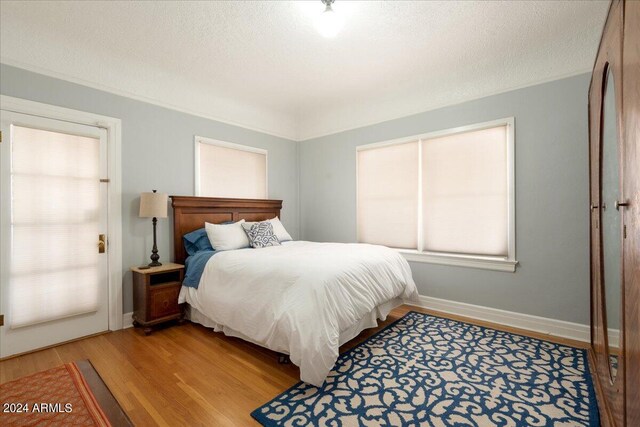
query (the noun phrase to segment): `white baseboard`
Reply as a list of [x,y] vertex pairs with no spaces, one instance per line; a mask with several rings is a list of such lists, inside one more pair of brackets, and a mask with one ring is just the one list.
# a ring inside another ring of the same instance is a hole
[[445,313],[453,314],[503,325],[527,330],[545,334],[552,336],[571,339],[584,342],[590,342],[590,326],[571,322],[541,317],[482,306],[447,300],[431,297],[421,295],[419,302],[413,304],[409,303],[408,304]]
[[133,312],[128,312],[130,313],[124,313],[123,316],[123,321],[122,323],[123,327],[121,328],[125,329],[128,328],[133,327],[133,320],[132,315],[133,317]]

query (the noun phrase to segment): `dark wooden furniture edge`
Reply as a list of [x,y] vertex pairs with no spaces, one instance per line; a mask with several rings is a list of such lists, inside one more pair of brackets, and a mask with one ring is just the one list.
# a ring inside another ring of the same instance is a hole
[[268,199],[251,199],[229,198],[197,197],[199,196],[181,196],[171,195],[172,203],[172,207],[195,207],[202,208],[206,207],[217,208],[248,208],[250,209],[267,207],[281,209],[282,205],[282,200]]
[[151,321],[145,321],[137,319],[138,318],[133,319],[133,320],[135,324],[134,326],[143,326],[143,327],[156,325],[159,324],[172,320],[179,320],[183,317],[182,313],[162,317]]
[[184,264],[186,254],[183,243],[183,236],[188,233],[204,226],[204,222],[217,223],[228,221],[238,221],[242,219],[249,221],[256,221],[269,219],[275,217],[280,217],[280,212],[282,208],[282,200],[221,198],[189,196],[181,196],[171,195],[173,213],[173,226],[174,262]]
[[133,426],[133,424],[118,402],[104,382],[92,364],[89,360],[81,360],[76,363],[86,382],[103,412],[104,412],[112,426]]
[[595,354],[592,345],[587,350],[588,372],[592,379],[592,384],[594,389],[600,420],[602,423],[603,418],[606,419],[606,425],[610,425],[613,421],[608,408],[604,403],[605,396],[601,381],[597,371],[597,366]]

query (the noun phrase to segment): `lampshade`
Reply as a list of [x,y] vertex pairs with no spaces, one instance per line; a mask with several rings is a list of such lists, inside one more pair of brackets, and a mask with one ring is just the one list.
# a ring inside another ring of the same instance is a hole
[[168,197],[166,193],[158,193],[154,192],[152,193],[141,193],[139,217],[150,218],[148,217],[167,218],[167,207]]

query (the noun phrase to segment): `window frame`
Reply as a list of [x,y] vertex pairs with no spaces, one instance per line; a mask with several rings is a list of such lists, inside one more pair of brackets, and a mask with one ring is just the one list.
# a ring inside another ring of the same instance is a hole
[[269,198],[268,167],[269,163],[268,158],[268,150],[240,144],[228,142],[206,137],[196,135],[194,138],[194,195],[197,197],[218,197],[216,196],[202,196],[200,193],[201,188],[200,179],[200,143],[205,144],[242,151],[265,155],[265,200]]
[[[391,140],[356,146],[356,214],[358,210],[358,152],[393,145],[418,141],[419,153],[417,160],[419,164],[418,213],[418,249],[393,248],[403,255],[408,261],[475,268],[509,272],[514,272],[518,263],[516,259],[515,177],[515,120],[513,116],[499,119],[435,131]],[[424,239],[421,213],[423,208],[422,183],[422,142],[425,140],[486,129],[505,125],[507,129],[507,192],[508,196],[507,207],[507,257],[465,254],[449,252],[435,252],[423,250]],[[361,239],[356,225],[356,236],[358,243]]]

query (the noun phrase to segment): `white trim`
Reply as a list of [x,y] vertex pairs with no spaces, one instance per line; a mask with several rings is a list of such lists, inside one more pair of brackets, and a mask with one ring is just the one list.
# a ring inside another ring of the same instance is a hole
[[[422,178],[421,153],[418,158],[419,165],[418,226],[418,250],[404,249],[398,249],[408,261],[467,267],[509,272],[515,272],[517,263],[516,256],[515,177],[515,120],[513,116],[499,119],[430,132],[423,134],[356,146],[356,218],[358,210],[358,152],[366,150],[418,141],[419,153],[421,152],[423,141],[440,137],[480,130],[501,126],[507,126],[507,180],[508,204],[507,257],[497,257],[461,254],[455,253],[436,253],[423,251],[423,231],[421,218],[422,212]],[[360,243],[359,229],[356,223],[356,239]]]
[[412,142],[418,140],[420,141],[469,132],[482,130],[505,125],[512,128],[514,127],[514,117],[513,116],[477,123],[439,130],[397,139],[378,142],[361,145],[356,147],[356,151],[361,151],[376,148],[404,143]]
[[476,305],[442,299],[420,295],[418,303],[406,302],[406,304],[424,308],[445,313],[457,315],[490,322],[502,325],[536,332],[552,336],[571,339],[587,343],[590,343],[590,326],[588,325],[520,313]]
[[417,215],[416,217],[417,221],[417,252],[421,254],[424,250],[424,237],[423,214],[423,170],[422,166],[423,150],[423,145],[419,139],[418,144],[418,155],[416,161],[418,164],[418,187],[417,192],[418,192]]
[[227,142],[206,137],[198,136],[194,136],[194,196],[200,196],[200,149],[199,144],[206,144],[233,149],[236,150],[262,154],[265,156],[265,186],[266,200],[269,196],[268,173],[268,150],[245,145]]
[[415,136],[397,138],[397,139],[383,141],[356,146],[356,152],[372,149],[384,147],[415,142],[419,142],[421,138],[422,139],[426,138],[427,134],[420,135],[413,135]]
[[200,112],[172,104],[165,101],[139,95],[112,87],[51,70],[0,56],[0,63],[42,75],[124,97],[199,117],[290,140],[296,142],[303,142],[313,139],[337,134],[348,131],[367,127],[437,110],[446,107],[458,105],[509,92],[569,78],[592,72],[591,68],[585,69],[537,80],[524,84],[511,86],[505,89],[495,90],[477,96],[463,97],[452,102],[445,102],[426,107],[422,107],[397,115],[391,115],[386,118],[360,122],[352,125],[325,131],[306,133],[300,130],[300,123],[296,123],[298,127],[297,131],[287,132],[277,132],[212,115],[208,113]]
[[[113,94],[160,107],[202,118],[273,136],[290,140],[294,142],[298,142],[297,131],[289,126],[289,131],[274,131],[214,115],[184,107],[161,100],[145,96],[140,95],[124,90],[68,75],[64,73],[55,72],[48,69],[13,60],[0,56],[0,63],[49,77]],[[253,109],[256,108],[248,103],[242,106],[248,106]],[[291,123],[294,128],[298,123]],[[282,127],[278,125],[276,127]]]
[[124,313],[122,319],[122,329],[125,329],[133,327],[133,312],[127,312],[129,313]]
[[222,147],[229,148],[237,150],[250,152],[267,155],[268,154],[268,150],[246,145],[228,142],[206,137],[199,136],[195,135],[195,142],[199,142]]
[[0,109],[8,111],[103,128],[107,130],[108,172],[109,185],[108,214],[108,251],[109,277],[109,330],[115,330],[122,329],[122,231],[121,187],[122,183],[121,154],[121,120],[119,119],[18,98],[0,95]]
[[[377,125],[409,117],[427,113],[448,107],[459,105],[502,94],[539,85],[569,78],[592,72],[592,68],[586,69],[534,81],[534,82],[517,85],[504,89],[492,91],[477,96],[463,97],[452,102],[444,102],[428,107],[420,108],[404,113],[387,117],[387,118],[369,121],[364,121],[360,123],[348,126],[337,128],[331,130],[306,133],[302,131],[298,130],[298,142],[304,142],[315,139],[338,134],[345,132]],[[316,113],[315,117],[316,121],[319,117]]]
[[515,154],[515,118],[511,117],[507,119],[507,168],[508,214],[508,238],[507,261],[514,263],[514,270],[517,263],[516,259],[516,217],[515,194],[515,163],[516,159]]
[[486,257],[469,255],[455,254],[432,253],[406,249],[396,249],[408,262],[416,262],[474,268],[489,270],[509,272],[515,272],[518,261],[497,257]]

